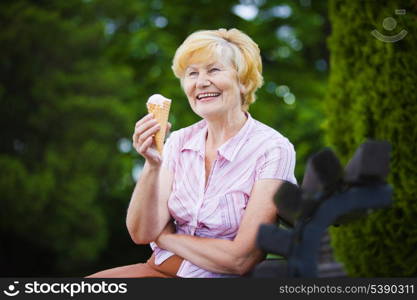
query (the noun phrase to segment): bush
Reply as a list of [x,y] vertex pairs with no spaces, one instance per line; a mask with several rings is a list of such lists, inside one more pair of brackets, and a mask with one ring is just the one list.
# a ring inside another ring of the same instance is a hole
[[[388,141],[392,144],[391,169],[388,182],[394,186],[394,204],[389,208],[378,211],[353,223],[337,228],[332,228],[331,232],[336,258],[344,263],[349,275],[361,277],[417,276],[417,220],[417,169],[417,118],[417,61],[415,55],[417,51],[417,36],[412,33],[417,31],[417,7],[415,1],[329,1],[329,12],[332,26],[332,33],[328,41],[331,54],[331,72],[329,80],[329,89],[325,104],[327,119],[325,126],[327,142],[336,150],[344,163],[351,157],[358,145],[368,138]],[[404,29],[409,32],[402,40],[390,43],[377,40],[370,32],[375,29],[386,35],[392,36]],[[391,31],[385,30],[383,20],[392,16],[398,25]],[[395,9],[406,9],[406,15],[397,15]]]

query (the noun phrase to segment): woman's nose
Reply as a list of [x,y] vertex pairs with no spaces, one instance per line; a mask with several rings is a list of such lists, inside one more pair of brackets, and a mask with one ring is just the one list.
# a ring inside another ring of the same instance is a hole
[[211,83],[207,76],[208,75],[202,74],[201,73],[198,77],[197,82],[197,87],[200,88],[209,86]]

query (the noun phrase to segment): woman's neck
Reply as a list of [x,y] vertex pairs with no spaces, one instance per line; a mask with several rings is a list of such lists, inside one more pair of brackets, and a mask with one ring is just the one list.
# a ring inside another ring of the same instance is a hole
[[243,127],[247,119],[247,116],[245,112],[241,110],[235,113],[229,113],[221,117],[214,120],[207,120],[208,130],[206,141],[206,147],[212,149],[216,149],[219,147],[232,137],[237,134],[239,130]]

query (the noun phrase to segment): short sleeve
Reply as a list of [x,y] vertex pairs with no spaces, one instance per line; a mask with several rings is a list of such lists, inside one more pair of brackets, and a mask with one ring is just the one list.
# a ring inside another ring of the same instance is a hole
[[178,155],[178,136],[177,132],[172,132],[165,142],[163,150],[163,154],[162,156],[163,158],[162,167],[167,169],[173,173],[175,173],[175,168]]
[[295,184],[297,183],[294,173],[296,157],[295,156],[295,151],[293,146],[288,140],[283,140],[271,142],[258,160],[256,168],[256,176],[255,180],[266,179],[278,179],[287,181],[291,182]]

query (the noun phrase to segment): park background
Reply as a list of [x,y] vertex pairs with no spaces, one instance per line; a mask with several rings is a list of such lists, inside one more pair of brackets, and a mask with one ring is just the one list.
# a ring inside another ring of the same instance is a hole
[[[170,68],[175,50],[190,33],[200,29],[237,28],[251,36],[261,49],[265,85],[257,92],[257,100],[249,109],[253,117],[281,132],[294,144],[297,154],[296,177],[300,183],[308,156],[326,147],[331,147],[345,164],[358,145],[368,138],[388,140],[393,146],[389,179],[395,190],[393,207],[375,212],[349,225],[330,229],[335,258],[344,265],[348,276],[363,277],[417,276],[417,153],[416,149],[417,135],[417,1],[279,0],[264,1],[157,0],[143,1],[77,0],[51,1],[6,0],[0,2],[0,125],[0,276],[83,276],[106,268],[146,261],[151,252],[149,246],[135,245],[130,239],[125,224],[126,210],[143,161],[131,146],[131,138],[135,122],[146,114],[145,102],[151,94],[160,93],[174,100],[169,118],[174,130],[190,125],[198,120],[189,107],[188,102]],[[370,32],[375,29],[390,37],[406,29],[407,35],[397,42],[389,43],[377,39]],[[397,9],[406,10],[404,15],[395,14]]]

